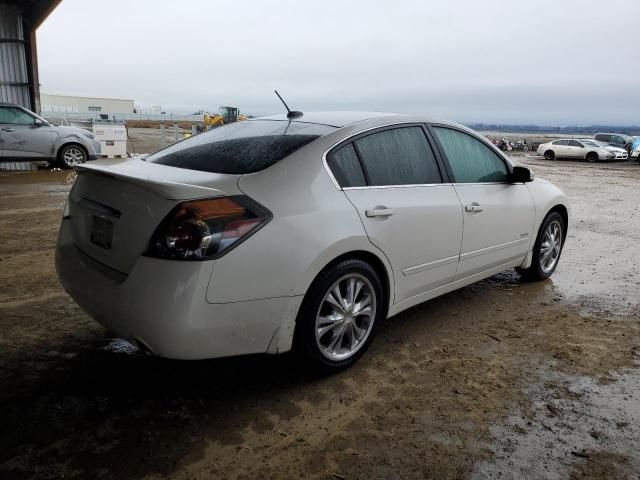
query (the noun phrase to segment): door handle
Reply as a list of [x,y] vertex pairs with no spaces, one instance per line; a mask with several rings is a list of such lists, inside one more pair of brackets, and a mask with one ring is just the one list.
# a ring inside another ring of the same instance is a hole
[[5,132],[12,132],[16,129],[12,128],[7,127],[0,129]]
[[366,217],[387,217],[393,215],[394,211],[395,210],[391,209],[382,207],[380,208],[373,209],[369,210],[366,210],[365,213]]
[[477,204],[473,204],[469,205],[466,205],[465,207],[465,211],[470,212],[480,212],[484,210],[484,209],[481,205]]

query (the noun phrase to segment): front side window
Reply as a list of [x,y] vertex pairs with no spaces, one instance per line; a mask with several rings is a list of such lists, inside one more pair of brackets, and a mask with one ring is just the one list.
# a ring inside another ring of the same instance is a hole
[[385,130],[365,136],[354,141],[356,147],[371,186],[428,184],[441,183],[441,177],[434,154],[427,140],[424,130],[418,126],[412,126]]
[[299,122],[260,120],[253,120],[239,122],[213,129],[180,142],[157,152],[146,158],[149,162],[186,169],[225,174],[245,174],[257,172],[273,165],[303,146],[322,136],[333,132],[337,128],[324,125]]
[[576,147],[583,147],[583,145],[577,141],[573,140],[569,140],[568,143],[569,146]]
[[509,171],[504,161],[485,144],[468,134],[454,129],[443,127],[433,127],[448,160],[457,183],[508,182]]
[[34,125],[34,117],[25,111],[19,108],[13,107],[0,107],[0,124],[27,125]]

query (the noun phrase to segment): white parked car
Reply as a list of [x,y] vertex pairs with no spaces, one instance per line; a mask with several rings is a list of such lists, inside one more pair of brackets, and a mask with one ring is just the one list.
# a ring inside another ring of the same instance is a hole
[[625,160],[629,157],[625,149],[604,145],[592,139],[559,139],[553,141],[541,144],[537,150],[538,155],[544,156],[548,160],[552,160],[556,158],[577,159],[583,159],[591,162],[602,161]]
[[591,139],[579,139],[579,142],[585,145],[585,148],[597,147],[604,148],[609,151],[615,153],[614,160],[626,160],[629,158],[629,154],[625,148],[616,147],[602,142]]
[[280,353],[295,349],[327,371],[351,365],[366,351],[381,321],[417,304],[514,267],[526,277],[539,280],[549,277],[557,266],[567,231],[569,208],[564,192],[547,181],[535,179],[529,169],[515,165],[481,136],[461,125],[396,114],[340,112],[336,113],[307,113],[293,120],[283,115],[250,120],[217,128],[161,150],[145,159],[103,160],[77,166],[78,177],[70,193],[59,232],[56,256],[57,272],[67,292],[97,321],[156,355],[178,359],[196,359],[255,353]]

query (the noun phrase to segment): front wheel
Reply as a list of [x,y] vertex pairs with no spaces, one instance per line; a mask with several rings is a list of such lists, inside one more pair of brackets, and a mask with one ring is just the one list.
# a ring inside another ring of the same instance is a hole
[[563,217],[557,212],[551,212],[543,221],[534,246],[533,253],[532,263],[530,267],[526,269],[517,269],[518,271],[525,280],[537,281],[549,278],[555,270],[559,261],[564,242],[566,225]]
[[59,153],[59,159],[62,166],[68,168],[73,168],[78,165],[86,162],[88,157],[86,151],[81,146],[75,145],[67,145],[62,148]]
[[593,152],[591,152],[587,154],[586,159],[589,162],[596,162],[598,161],[598,157],[597,153]]
[[544,154],[544,158],[547,160],[553,160],[555,157],[555,153],[551,150],[547,150]]
[[332,373],[351,366],[365,353],[374,337],[378,325],[384,318],[386,310],[385,297],[380,279],[374,268],[365,261],[353,258],[345,260],[327,269],[318,276],[309,289],[304,299],[297,319],[294,349],[308,359],[313,367],[325,373]]

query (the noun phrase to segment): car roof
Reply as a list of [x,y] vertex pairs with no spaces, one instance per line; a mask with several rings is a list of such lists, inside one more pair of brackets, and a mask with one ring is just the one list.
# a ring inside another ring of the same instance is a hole
[[18,106],[20,105],[4,102],[0,102],[0,106]]
[[350,125],[368,120],[395,117],[405,117],[405,115],[395,113],[373,112],[349,111],[319,111],[317,112],[303,112],[301,116],[298,116],[292,119],[287,118],[287,114],[282,114],[260,117],[252,119],[249,121],[262,120],[285,121],[292,121],[306,123],[320,124],[340,128]]
[[620,133],[613,133],[603,132],[599,132],[595,134],[595,136],[600,135],[612,135],[629,138],[630,136],[626,134]]

